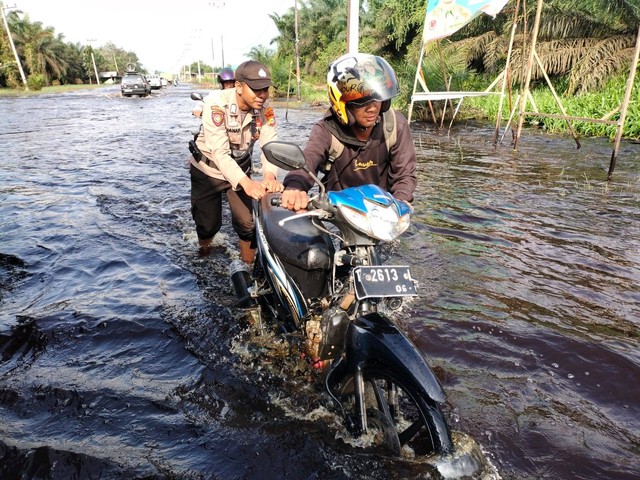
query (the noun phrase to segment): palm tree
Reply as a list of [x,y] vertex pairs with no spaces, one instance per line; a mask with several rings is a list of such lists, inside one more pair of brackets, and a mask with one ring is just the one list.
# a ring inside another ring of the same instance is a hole
[[[628,72],[633,55],[640,19],[640,7],[632,4],[630,0],[547,0],[543,6],[540,29],[536,46],[536,51],[546,72],[552,77],[566,77],[565,95],[571,95],[596,90],[613,76]],[[478,71],[496,74],[504,68],[514,13],[519,15],[519,29],[516,33],[511,68],[516,71],[521,70],[528,55],[529,32],[523,31],[532,25],[536,10],[535,2],[530,2],[524,15],[515,11],[516,0],[512,0],[494,22],[489,17],[481,17],[453,36],[446,48],[450,51],[465,52],[468,65],[474,66]],[[543,78],[543,71],[535,64],[532,74],[533,81]]]
[[[0,45],[0,62],[2,62],[2,73],[10,83],[19,83],[19,69],[8,41],[5,41],[5,29],[2,28],[2,41]],[[29,23],[27,18],[21,19],[19,15],[21,12],[16,10],[6,13],[6,18],[16,51],[17,55],[21,62],[23,70],[25,70],[24,60],[24,54],[21,48],[22,46],[20,41],[22,37],[22,33],[27,27]]]
[[274,56],[274,52],[268,49],[267,47],[261,45],[252,47],[250,51],[247,55],[251,59],[267,65],[270,63],[270,59]]
[[43,28],[41,22],[31,23],[27,14],[21,20],[17,14],[11,16],[11,29],[18,54],[24,61],[28,75],[35,74],[44,74],[48,84],[51,79],[61,79],[65,74],[69,64],[64,58],[64,41],[62,35],[55,36],[53,27]]
[[55,36],[53,27],[48,27],[42,30],[40,22],[32,24],[30,39],[25,45],[25,54],[26,62],[32,74],[43,74],[49,84],[52,79],[59,80],[65,76],[68,65],[67,61],[63,58],[64,50],[64,44],[62,35]]

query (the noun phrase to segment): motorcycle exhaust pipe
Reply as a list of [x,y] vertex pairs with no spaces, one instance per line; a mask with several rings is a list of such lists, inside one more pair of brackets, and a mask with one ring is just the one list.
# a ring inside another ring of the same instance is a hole
[[252,280],[249,272],[249,268],[245,262],[241,260],[233,260],[229,269],[230,279],[238,301],[237,304],[240,308],[249,308],[257,305],[257,301],[251,294],[249,289],[252,285]]

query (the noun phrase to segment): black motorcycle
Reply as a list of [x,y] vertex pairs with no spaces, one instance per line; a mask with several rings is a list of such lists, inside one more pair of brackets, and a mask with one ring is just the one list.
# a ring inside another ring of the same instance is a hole
[[390,455],[398,456],[408,448],[415,455],[447,454],[453,450],[451,433],[440,406],[445,400],[443,389],[421,352],[383,312],[399,309],[404,297],[416,295],[416,287],[408,266],[383,264],[378,253],[378,244],[398,238],[410,225],[411,207],[373,184],[355,187],[336,192],[326,192],[320,180],[306,167],[303,153],[297,145],[284,142],[270,142],[263,146],[263,151],[270,162],[286,170],[303,169],[313,177],[319,188],[305,212],[296,214],[279,206],[280,194],[268,194],[260,201],[253,201],[257,240],[257,254],[252,277],[240,267],[232,270],[232,282],[243,305],[257,310],[260,321],[274,324],[291,339],[298,339],[310,363],[324,367],[323,377],[326,389],[343,414],[346,428],[355,436],[370,434],[377,448]]

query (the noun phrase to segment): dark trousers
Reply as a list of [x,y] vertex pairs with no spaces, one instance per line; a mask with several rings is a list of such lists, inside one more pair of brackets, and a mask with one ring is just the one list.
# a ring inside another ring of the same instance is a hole
[[209,177],[191,164],[190,168],[191,186],[191,213],[196,225],[196,230],[199,240],[212,239],[222,226],[222,194],[226,193],[232,217],[232,227],[241,240],[254,242],[255,234],[252,213],[252,199],[246,195],[243,190],[234,191],[229,182]]

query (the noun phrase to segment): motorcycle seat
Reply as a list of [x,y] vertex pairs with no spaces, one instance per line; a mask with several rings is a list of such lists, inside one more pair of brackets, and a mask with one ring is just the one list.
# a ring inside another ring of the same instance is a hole
[[327,234],[318,230],[313,224],[309,217],[291,220],[279,226],[279,222],[283,219],[296,214],[288,209],[271,205],[271,198],[280,194],[266,194],[261,201],[261,213],[264,232],[271,248],[285,262],[296,266],[304,270],[328,270],[331,266],[334,253],[334,247],[331,237]]

